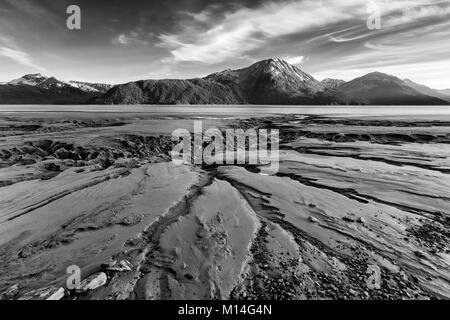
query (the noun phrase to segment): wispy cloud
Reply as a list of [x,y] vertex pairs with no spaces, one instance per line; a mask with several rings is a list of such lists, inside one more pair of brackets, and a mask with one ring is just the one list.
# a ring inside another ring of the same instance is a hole
[[293,65],[296,65],[304,63],[306,59],[305,60],[305,56],[296,56],[292,57],[290,56],[286,56],[281,58],[283,59],[289,63]]
[[45,71],[45,69],[34,63],[32,59],[29,54],[18,48],[12,40],[3,36],[0,36],[0,56],[2,56],[10,59],[21,65],[33,68],[33,69],[41,71]]
[[133,44],[138,44],[147,45],[148,43],[147,41],[141,40],[130,35],[124,34],[120,34],[112,40],[112,44],[116,45],[120,45],[127,46]]
[[331,42],[335,42],[337,43],[353,41],[358,40],[369,37],[369,36],[375,34],[373,33],[367,33],[358,36],[352,37],[347,38],[341,37],[330,36],[329,39]]
[[[258,8],[252,9],[241,7],[234,11],[226,13],[222,19],[213,23],[205,30],[199,32],[198,28],[190,26],[178,34],[161,34],[160,39],[160,45],[169,49],[175,61],[194,61],[206,63],[217,63],[236,56],[242,55],[251,50],[263,46],[270,39],[318,27],[323,24],[331,23],[351,18],[350,10],[336,11],[318,1],[307,1],[302,2],[296,1],[283,2],[279,3],[269,2]],[[202,23],[206,21],[214,21],[214,13],[208,9],[198,15]],[[350,4],[342,6],[354,6],[350,0]]]
[[[210,64],[219,63],[228,59],[238,57],[258,48],[263,48],[275,39],[295,34],[308,33],[323,29],[328,32],[327,28],[340,23],[351,22],[360,26],[349,36],[330,36],[327,41],[338,43],[357,41],[376,34],[367,29],[366,25],[368,1],[364,0],[356,0],[340,1],[336,0],[320,1],[297,1],[270,2],[254,9],[239,7],[233,11],[227,12],[221,17],[216,16],[215,10],[207,9],[199,13],[190,15],[194,21],[185,24],[180,33],[160,34],[160,46],[168,48],[174,61],[192,61]],[[386,28],[423,19],[445,16],[450,8],[438,1],[430,0],[404,0],[384,1],[374,1],[380,8]],[[199,21],[199,25],[194,24]]]
[[112,40],[112,44],[117,45],[127,46],[132,45],[149,45],[150,43],[149,38],[153,37],[153,33],[148,33],[144,32],[141,28],[138,28],[134,30],[127,33],[122,33],[118,35]]
[[446,2],[436,1],[432,1],[428,4],[425,0],[424,3],[419,4],[415,4],[403,7],[401,11],[396,8],[392,8],[398,10],[392,10],[392,14],[386,18],[383,24],[386,28],[411,23],[418,22],[425,19],[434,18],[446,18],[450,13],[450,3]]
[[12,7],[18,11],[23,13],[31,17],[37,17],[41,18],[45,17],[46,18],[55,17],[55,15],[48,10],[41,6],[39,2],[31,0],[3,0],[7,3]]

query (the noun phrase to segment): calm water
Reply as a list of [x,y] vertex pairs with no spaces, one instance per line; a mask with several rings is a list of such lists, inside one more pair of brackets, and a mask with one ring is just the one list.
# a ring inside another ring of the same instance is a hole
[[112,106],[68,105],[0,105],[0,114],[19,113],[61,112],[66,113],[131,113],[170,114],[202,115],[209,116],[215,115],[232,116],[260,116],[270,114],[306,114],[352,116],[428,116],[439,119],[450,117],[450,106],[256,106],[239,106],[217,105],[187,106],[135,105],[125,106],[120,106],[116,105]]

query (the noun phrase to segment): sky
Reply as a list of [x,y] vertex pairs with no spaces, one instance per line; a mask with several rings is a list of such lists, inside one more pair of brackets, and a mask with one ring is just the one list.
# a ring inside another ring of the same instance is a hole
[[[9,81],[29,73],[40,73],[66,80],[75,80],[115,84],[144,79],[183,78],[201,77],[214,72],[245,67],[257,61],[273,57],[283,58],[318,79],[337,78],[347,81],[373,71],[384,72],[438,89],[450,88],[450,0],[318,0],[277,1],[263,0],[169,0],[156,1],[120,0],[0,0],[0,82]],[[69,30],[65,23],[69,16],[66,12],[68,5],[78,5],[81,10],[81,30]],[[368,23],[379,12],[380,29],[369,28]]]

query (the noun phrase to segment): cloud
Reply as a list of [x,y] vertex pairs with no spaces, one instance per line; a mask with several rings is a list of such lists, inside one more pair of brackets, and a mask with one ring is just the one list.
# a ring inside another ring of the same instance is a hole
[[134,38],[125,34],[120,34],[112,40],[112,44],[117,45],[121,45],[125,46],[138,42],[137,39]]
[[33,65],[31,60],[28,55],[24,52],[17,50],[5,47],[0,47],[0,55],[11,59],[23,65],[29,66]]
[[127,33],[122,33],[117,36],[112,40],[112,44],[115,45],[120,45],[124,46],[133,45],[150,45],[149,38],[153,36],[153,33],[145,33],[141,28],[137,28],[137,29]]
[[386,1],[382,0],[371,2],[364,0],[356,0],[340,1],[336,0],[320,1],[305,0],[299,1],[268,2],[259,7],[252,9],[244,7],[238,7],[233,11],[228,11],[221,15],[217,15],[216,11],[209,8],[195,14],[186,13],[192,20],[188,22],[184,21],[180,32],[170,34],[166,33],[159,36],[159,46],[169,49],[174,61],[191,61],[212,64],[218,63],[244,55],[251,51],[268,46],[271,42],[290,35],[316,32],[322,28],[329,32],[337,23],[350,23],[360,25],[360,34],[354,34],[349,37],[329,37],[329,41],[338,43],[356,41],[374,35],[366,28],[366,20],[369,15],[367,11],[369,4],[379,5],[386,26],[393,26],[421,19],[427,19],[445,16],[450,7],[436,0],[400,0]]
[[5,37],[0,35],[0,56],[8,58],[22,65],[41,71],[45,71],[45,69],[39,66],[34,63],[29,55],[25,52],[16,46],[13,41]]
[[3,0],[13,8],[15,12],[19,12],[23,15],[36,21],[42,22],[50,24],[55,27],[61,28],[60,20],[58,15],[45,8],[41,2],[42,1],[26,0]]
[[207,21],[215,21],[204,30],[200,30],[195,26],[188,25],[180,34],[163,34],[159,37],[161,46],[169,49],[175,61],[194,61],[206,63],[218,63],[230,58],[240,56],[251,50],[264,46],[268,40],[306,30],[325,24],[352,18],[348,10],[336,11],[318,1],[311,1],[307,0],[302,2],[297,1],[281,2],[269,2],[256,9],[241,7],[231,12],[226,12],[220,20],[213,18],[214,13],[208,9],[196,15],[196,20]]
[[450,14],[450,3],[445,3],[440,2],[436,3],[427,4],[423,5],[411,6],[406,7],[401,10],[392,13],[383,23],[386,28],[387,28],[399,25],[417,22],[421,20],[426,20],[431,18],[436,19],[448,17]]
[[22,65],[34,68],[41,71],[45,71],[45,69],[33,63],[33,62],[27,53],[24,52],[19,50],[6,47],[0,47],[0,55],[11,59]]
[[305,61],[305,57],[303,56],[298,56],[292,57],[288,56],[281,59],[283,59],[289,63],[293,65],[296,65],[301,64]]
[[353,41],[362,39],[367,37],[373,34],[374,33],[366,33],[368,34],[363,34],[358,36],[347,38],[342,37],[338,37],[330,36],[329,39],[330,41],[338,43],[345,42]]

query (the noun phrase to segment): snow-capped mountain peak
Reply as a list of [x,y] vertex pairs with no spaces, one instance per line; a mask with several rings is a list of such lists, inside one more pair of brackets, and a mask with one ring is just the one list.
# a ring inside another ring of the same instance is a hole
[[95,83],[91,83],[76,81],[70,81],[67,83],[71,86],[79,89],[86,92],[105,92],[110,89],[113,85]]
[[111,85],[103,84],[93,84],[85,82],[73,81],[66,81],[58,79],[54,77],[49,77],[39,73],[35,74],[29,74],[25,75],[20,78],[11,81],[5,84],[12,85],[24,85],[42,88],[45,89],[54,89],[54,90],[75,88],[84,92],[93,93],[101,92],[102,93],[106,91],[111,88]]
[[45,76],[40,73],[36,74],[29,74],[25,75],[20,78],[8,82],[8,84],[15,85],[23,85],[38,86],[48,79],[49,78]]
[[40,72],[36,74],[29,74],[22,76],[22,77],[9,82],[8,84],[13,85],[25,85],[38,87],[47,89],[54,88],[61,88],[66,86],[70,86],[70,84],[64,81],[58,79],[54,77],[49,77],[41,74]]
[[295,66],[280,58],[272,58],[257,62],[248,67],[236,70],[227,70],[209,75],[205,79],[214,81],[232,87],[234,92],[238,92],[241,98],[255,104],[285,104],[308,103],[314,104],[319,103],[334,103],[337,98],[334,92],[331,92],[313,77]]
[[317,80],[310,75],[304,72],[299,68],[295,66],[280,58],[273,58],[261,61],[254,64],[248,68],[254,73],[264,73],[271,74],[275,77],[280,77],[284,78],[286,77],[290,77],[294,78],[303,82],[313,83],[317,83]]

